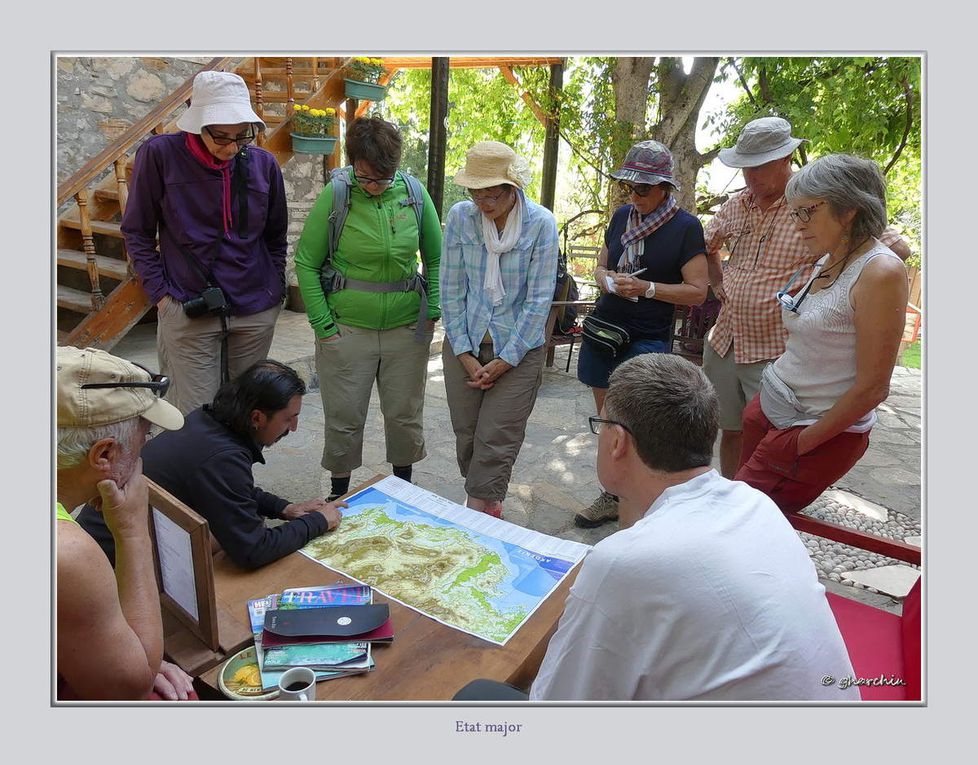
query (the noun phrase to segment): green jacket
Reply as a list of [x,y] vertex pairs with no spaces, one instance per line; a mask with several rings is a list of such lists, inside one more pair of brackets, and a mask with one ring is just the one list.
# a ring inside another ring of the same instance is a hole
[[[416,214],[409,206],[399,204],[409,196],[405,182],[399,177],[391,187],[376,197],[369,196],[353,178],[350,193],[350,209],[333,260],[333,266],[347,278],[384,283],[406,280],[417,272],[418,235]],[[296,248],[295,263],[298,282],[309,320],[318,340],[338,332],[335,322],[368,329],[389,329],[415,323],[418,317],[420,296],[415,292],[376,293],[344,288],[325,296],[320,283],[320,270],[327,256],[328,222],[333,200],[331,185],[327,184],[309,214]],[[440,319],[439,298],[439,267],[442,238],[441,225],[432,202],[425,189],[422,219],[424,249],[421,256],[425,265],[428,285],[428,318],[434,320]]]

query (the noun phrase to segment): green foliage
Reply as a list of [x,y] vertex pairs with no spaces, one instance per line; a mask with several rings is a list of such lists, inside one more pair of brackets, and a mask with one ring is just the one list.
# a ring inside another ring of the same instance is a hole
[[[450,73],[446,157],[445,211],[456,202],[466,198],[465,190],[450,181],[464,167],[466,151],[479,141],[490,140],[506,143],[527,160],[535,171],[534,178],[527,190],[533,199],[539,196],[544,129],[519,94],[496,69],[451,69]],[[427,139],[429,128],[431,71],[418,69],[408,71],[397,87],[390,89],[387,100],[388,118],[400,126],[405,139],[405,155],[404,168],[422,178],[427,176]]]
[[921,341],[917,340],[906,349],[903,354],[900,362],[900,366],[916,369],[920,369],[921,361]]
[[919,265],[921,213],[920,161],[921,155],[921,61],[919,57],[818,57],[745,58],[728,63],[725,76],[735,76],[730,70],[739,67],[750,89],[712,122],[724,134],[723,145],[732,146],[744,123],[761,116],[780,116],[792,123],[794,135],[810,140],[799,151],[802,163],[826,154],[840,152],[855,154],[876,160],[887,174],[889,218],[912,247],[911,265]]

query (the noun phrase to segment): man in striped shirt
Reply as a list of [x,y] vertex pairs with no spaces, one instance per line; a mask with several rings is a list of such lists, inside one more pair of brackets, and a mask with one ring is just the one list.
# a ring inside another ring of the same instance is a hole
[[[703,368],[717,391],[720,405],[720,456],[722,476],[732,479],[737,469],[742,443],[741,419],[744,407],[758,393],[762,369],[784,352],[786,335],[775,293],[784,286],[798,268],[814,260],[790,218],[783,192],[792,174],[791,156],[804,140],[791,136],[791,124],[779,117],[764,117],[746,124],[735,147],[721,150],[719,158],[728,167],[741,168],[747,188],[726,201],[705,229],[710,284],[721,303],[721,312],[704,345]],[[890,226],[879,239],[905,261],[911,250]],[[730,255],[724,268],[721,262],[721,248],[725,245]]]

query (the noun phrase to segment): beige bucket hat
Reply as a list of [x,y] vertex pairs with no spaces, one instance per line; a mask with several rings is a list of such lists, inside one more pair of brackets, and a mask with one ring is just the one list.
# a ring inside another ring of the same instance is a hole
[[755,167],[789,155],[806,139],[791,137],[791,125],[787,120],[777,117],[764,117],[749,122],[740,133],[735,147],[720,150],[719,157],[722,163],[730,167],[739,168]]
[[504,184],[508,184],[523,189],[529,180],[529,167],[525,160],[515,153],[512,148],[503,143],[492,141],[477,142],[467,153],[465,168],[454,176],[454,182],[461,186],[472,189],[481,189]]

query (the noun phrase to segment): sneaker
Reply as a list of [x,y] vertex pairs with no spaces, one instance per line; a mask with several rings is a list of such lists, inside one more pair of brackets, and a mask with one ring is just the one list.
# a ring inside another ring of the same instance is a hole
[[601,495],[587,508],[581,513],[575,514],[575,526],[586,528],[591,528],[599,526],[607,522],[618,519],[618,500],[610,493],[602,491]]

